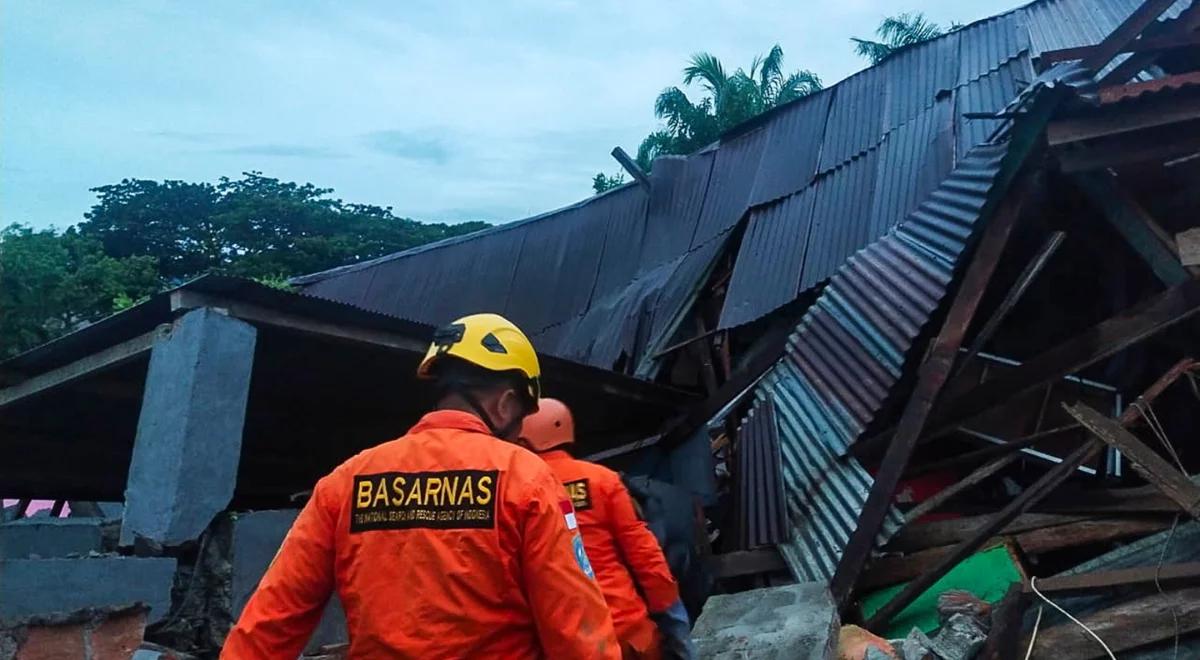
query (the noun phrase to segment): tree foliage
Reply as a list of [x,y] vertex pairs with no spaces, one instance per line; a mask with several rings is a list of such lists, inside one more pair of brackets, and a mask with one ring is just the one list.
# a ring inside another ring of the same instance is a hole
[[949,29],[944,29],[938,24],[928,20],[922,12],[904,13],[884,18],[876,30],[877,41],[851,37],[856,53],[868,59],[872,65],[880,63],[900,49],[933,39],[960,28],[960,25],[952,23]]
[[[694,102],[684,90],[676,86],[665,88],[655,100],[654,111],[662,126],[647,136],[639,146],[636,161],[641,168],[649,172],[655,157],[662,155],[689,154],[717,140],[723,132],[765,111],[821,89],[823,83],[815,73],[802,69],[784,73],[784,50],[776,43],[765,56],[755,57],[748,70],[739,67],[731,73],[717,57],[707,52],[693,54],[683,72],[683,87],[698,86],[703,94]],[[592,186],[600,180],[598,174]]]
[[282,181],[252,171],[237,179],[221,178],[215,184],[131,179],[93,189],[99,199],[79,224],[63,232],[14,224],[0,231],[0,356],[10,356],[139,302],[159,290],[211,271],[252,278],[273,287],[287,288],[287,278],[371,258],[486,227],[487,223],[475,222],[453,225],[420,222],[395,216],[390,208],[345,202],[331,196],[332,190]]
[[115,184],[92,189],[100,198],[77,227],[80,234],[100,241],[106,253],[114,257],[153,256],[164,279],[174,283],[209,271],[255,278],[293,276],[368,259],[413,246],[472,231],[488,226],[480,222],[458,224],[424,223],[394,216],[390,208],[345,202],[330,196],[333,190],[278,180],[253,171],[238,179],[221,178],[216,184],[127,179]]
[[0,230],[0,355],[9,356],[56,337],[109,314],[125,300],[138,299],[155,291],[160,286],[154,259],[142,255],[118,259],[105,254],[99,242],[81,235],[72,228],[61,234],[52,229],[35,230],[27,226],[14,224]]
[[623,172],[618,172],[612,175],[607,175],[603,173],[598,173],[594,176],[592,185],[595,194],[599,194],[617,187],[625,183],[625,176]]

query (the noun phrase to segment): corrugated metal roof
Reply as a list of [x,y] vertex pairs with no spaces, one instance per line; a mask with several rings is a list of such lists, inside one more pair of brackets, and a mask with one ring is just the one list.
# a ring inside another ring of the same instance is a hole
[[779,447],[779,431],[773,399],[765,398],[756,402],[738,429],[736,452],[738,494],[737,499],[738,531],[738,546],[744,549],[777,544],[787,539],[783,484],[781,477],[781,459]]
[[[990,112],[1002,108],[1033,76],[1030,59],[1045,50],[1098,42],[1136,8],[1140,0],[1042,0],[908,49],[823,91],[759,116],[695,155],[658,161],[649,191],[632,184],[552,213],[361,264],[297,279],[308,293],[431,324],[483,309],[501,309],[558,355],[587,356],[591,364],[610,367],[619,355],[638,356],[638,373],[654,373],[644,362],[648,347],[667,345],[681,315],[739,221],[749,218],[720,325],[726,328],[753,321],[829,277],[851,255],[893,228],[949,172],[951,165],[993,132],[997,120],[961,118],[964,112]],[[910,233],[921,231],[934,252],[962,228],[914,225]],[[621,320],[620,333],[600,322],[607,314]],[[1177,16],[1190,2],[1180,0],[1163,18]]]
[[[1046,51],[1086,46],[1098,43],[1139,7],[1144,0],[1105,0],[1101,2],[1089,2],[1077,0],[1044,0],[1030,4],[1019,10],[1028,31],[1033,54],[1036,58]],[[1178,0],[1158,20],[1162,22],[1175,19],[1192,4],[1191,0]]]
[[790,194],[809,185],[816,173],[817,162],[832,94],[814,94],[796,103],[790,104],[766,125],[768,133],[750,201],[752,205],[762,204]]
[[707,193],[697,229],[692,241],[693,246],[703,244],[734,227],[748,209],[750,196],[753,191],[761,157],[768,132],[760,128],[737,136],[728,142],[723,142],[715,157]]
[[[804,380],[789,362],[784,361],[770,373],[756,391],[756,400],[773,404],[778,425],[781,471],[789,532],[788,538],[778,546],[793,575],[800,581],[826,581],[830,579],[853,530],[871,487],[872,478],[852,456],[841,457],[825,443],[811,440],[822,432],[823,412],[812,409],[816,399],[806,387]],[[903,524],[903,516],[893,507],[886,520],[880,536],[880,543],[886,542]]]
[[[873,480],[847,452],[880,411],[903,370],[913,344],[943,298],[957,262],[970,239],[1007,153],[1007,144],[984,144],[971,151],[945,180],[897,227],[852,257],[837,271],[789,340],[786,356],[757,387],[755,398],[774,401],[780,426],[780,444],[791,538],[780,546],[793,574],[800,580],[829,580],[855,526]],[[904,521],[893,507],[878,540],[884,543]]]
[[805,250],[811,224],[814,196],[814,188],[807,189],[753,210],[736,259],[738,266],[734,271],[726,296],[720,320],[720,328],[728,328],[750,322],[773,310],[794,300],[799,292],[799,274],[805,261]]

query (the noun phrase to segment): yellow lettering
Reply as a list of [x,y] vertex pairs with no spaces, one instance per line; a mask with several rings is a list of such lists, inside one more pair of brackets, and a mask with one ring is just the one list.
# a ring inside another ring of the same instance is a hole
[[462,489],[459,491],[458,498],[460,504],[465,503],[469,503],[474,501],[474,494],[472,480],[470,476],[463,477]]
[[429,478],[426,480],[425,495],[425,501],[427,505],[433,505],[437,503],[436,498],[440,491],[442,484],[440,478]]
[[381,477],[379,481],[377,490],[376,490],[372,506],[378,506],[382,503],[386,507],[389,503],[386,479]]
[[414,483],[404,503],[405,506],[411,505],[414,501],[418,506],[423,504],[421,497],[421,482],[418,478]]
[[356,503],[356,508],[365,508],[371,505],[372,487],[371,482],[367,480],[363,480],[359,482]]
[[391,486],[392,490],[392,495],[391,504],[394,506],[400,506],[403,504],[404,496],[404,488],[407,480],[402,476],[398,476],[393,478]]
[[446,496],[449,505],[457,505],[458,501],[458,489],[460,477],[456,475],[451,479],[450,477],[446,477],[447,483],[443,488],[443,492]]
[[492,492],[491,488],[492,484],[492,477],[486,475],[479,478],[478,487],[481,493],[479,497],[476,499],[475,503],[481,505],[485,505],[491,502],[492,498]]

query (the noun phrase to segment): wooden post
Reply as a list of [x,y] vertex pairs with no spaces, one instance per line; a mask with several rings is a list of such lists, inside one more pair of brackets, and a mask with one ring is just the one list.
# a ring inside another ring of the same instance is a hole
[[1145,28],[1149,26],[1174,3],[1174,0],[1147,0],[1128,17],[1085,57],[1081,63],[1084,68],[1092,72],[1098,72],[1142,32]]
[[916,384],[859,517],[858,523],[843,553],[830,585],[834,600],[842,611],[847,607],[856,581],[869,555],[915,446],[924,429],[928,415],[950,374],[967,330],[994,272],[1030,191],[1032,180],[1027,175],[1004,200],[986,228],[938,335],[933,341],[926,360],[920,366]]
[[1097,454],[1102,446],[1098,441],[1090,440],[1073,452],[995,514],[970,538],[956,546],[935,566],[908,583],[904,589],[873,615],[865,627],[876,631],[924,592],[961,561],[976,551],[1010,522],[1038,502],[1073,473],[1075,469]]
[[1182,510],[1195,518],[1200,519],[1200,488],[1176,467],[1172,465],[1126,430],[1116,421],[1108,418],[1083,403],[1078,403],[1074,406],[1063,404],[1065,410],[1098,438],[1118,450],[1129,460],[1136,471],[1161,492],[1180,506]]
[[1104,171],[1074,174],[1073,180],[1086,195],[1101,211],[1103,216],[1165,285],[1174,286],[1192,278],[1192,274],[1182,264],[1172,240],[1147,211],[1121,187],[1115,176]]
[[645,191],[649,192],[651,188],[651,183],[649,177],[625,151],[621,147],[617,146],[612,150],[611,154],[618,162],[641,186]]

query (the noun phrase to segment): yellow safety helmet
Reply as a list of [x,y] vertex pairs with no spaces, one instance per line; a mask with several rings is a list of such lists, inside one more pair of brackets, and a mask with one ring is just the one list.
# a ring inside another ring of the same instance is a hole
[[526,380],[529,394],[535,407],[541,395],[540,379],[541,375],[538,359],[532,344],[526,336],[517,326],[500,315],[487,313],[466,316],[436,330],[431,344],[418,369],[418,378],[431,378],[435,376],[434,368],[439,359],[445,356],[452,356],[487,370],[499,372],[519,372]]

